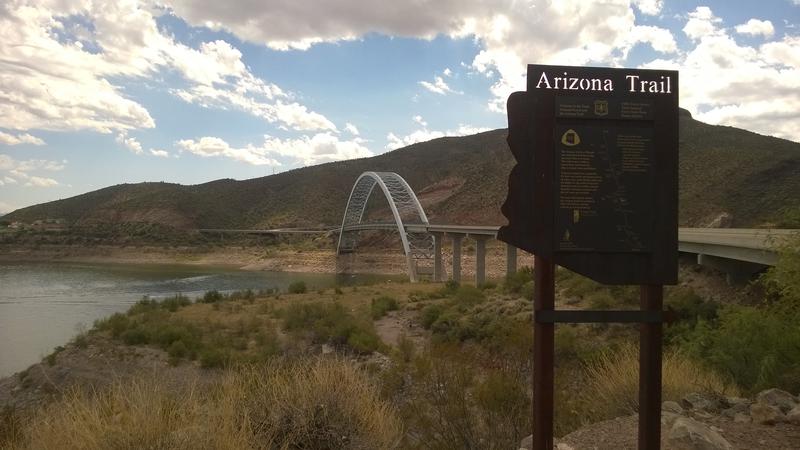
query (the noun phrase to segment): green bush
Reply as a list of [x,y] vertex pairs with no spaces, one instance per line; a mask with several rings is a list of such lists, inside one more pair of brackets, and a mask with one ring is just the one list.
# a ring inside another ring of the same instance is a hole
[[176,294],[175,296],[166,298],[159,303],[161,307],[171,312],[175,312],[180,308],[191,304],[191,300],[187,297],[180,294]]
[[167,350],[170,357],[175,358],[183,358],[187,356],[189,351],[186,345],[183,341],[177,340],[172,342]]
[[204,348],[199,354],[200,363],[202,368],[215,368],[224,367],[230,364],[231,360],[231,356],[230,352],[224,349],[216,348]]
[[720,311],[717,327],[706,321],[700,321],[682,345],[698,360],[704,361],[719,372],[728,376],[750,394],[766,388],[777,387],[794,392],[800,389],[800,329],[797,325],[800,321],[800,315],[790,315],[762,308],[730,306]]
[[296,281],[289,284],[288,288],[288,292],[292,294],[299,294],[306,293],[307,291],[307,287],[305,282],[303,281]]
[[420,321],[424,329],[430,329],[434,322],[436,322],[442,313],[444,309],[442,305],[438,304],[427,305],[427,306],[423,308],[420,314]]
[[309,333],[313,342],[322,343],[328,342],[335,345],[346,346],[357,352],[369,352],[379,349],[380,341],[372,328],[371,323],[359,320],[351,314],[339,303],[327,304],[319,302],[289,304],[283,314],[283,328],[287,331],[302,332]]
[[120,336],[123,342],[127,345],[144,345],[149,343],[149,337],[147,333],[143,329],[138,327],[134,327],[123,332]]
[[224,296],[219,291],[215,290],[211,290],[204,293],[204,296],[199,300],[203,303],[215,303],[224,300]]
[[386,296],[382,296],[371,300],[371,315],[374,321],[375,320],[379,319],[386,315],[387,312],[397,310],[398,308],[398,304],[397,300],[391,297]]
[[514,273],[507,275],[503,286],[503,290],[508,293],[514,293],[519,294],[524,286],[528,283],[533,283],[533,268],[526,266],[524,266]]
[[131,321],[128,315],[120,313],[116,313],[105,319],[98,320],[95,324],[95,329],[102,331],[106,330],[111,332],[113,338],[119,338],[123,332],[127,330],[131,324]]
[[465,285],[458,288],[455,293],[454,299],[457,304],[461,306],[473,306],[485,301],[486,297],[483,291],[476,287],[468,285]]
[[777,263],[765,273],[762,279],[767,289],[767,291],[779,305],[783,309],[796,312],[800,311],[800,232],[798,234],[790,238],[785,242],[780,243],[780,249]]

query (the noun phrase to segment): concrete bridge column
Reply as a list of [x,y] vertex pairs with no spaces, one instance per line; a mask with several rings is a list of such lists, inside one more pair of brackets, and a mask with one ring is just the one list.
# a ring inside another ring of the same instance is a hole
[[486,279],[486,242],[489,236],[483,235],[472,235],[476,242],[476,263],[475,276],[476,286],[482,285]]
[[453,247],[452,251],[453,255],[453,259],[452,280],[457,282],[461,282],[461,248],[462,244],[463,236],[462,234],[451,234],[451,236]]
[[444,268],[442,258],[442,248],[444,237],[444,233],[438,232],[431,232],[434,239],[434,253],[433,282],[439,282],[444,281],[446,277],[446,273],[444,272]]
[[506,275],[510,276],[516,273],[517,269],[517,248],[510,244],[506,244],[507,256],[507,270]]

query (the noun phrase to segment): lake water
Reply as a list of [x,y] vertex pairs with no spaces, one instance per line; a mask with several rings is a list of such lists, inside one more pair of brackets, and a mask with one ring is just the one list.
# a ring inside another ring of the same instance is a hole
[[[230,291],[242,289],[262,289],[277,288],[284,291],[292,281],[303,280],[312,289],[333,286],[336,281],[334,274],[316,274],[243,271],[217,267],[176,265],[82,264],[74,263],[0,263],[0,378],[22,370],[39,361],[57,346],[65,344],[81,330],[90,328],[95,320],[126,310],[145,295],[155,298],[161,298],[180,293],[194,298],[209,290]],[[390,278],[377,276],[360,276],[349,281],[357,282]]]

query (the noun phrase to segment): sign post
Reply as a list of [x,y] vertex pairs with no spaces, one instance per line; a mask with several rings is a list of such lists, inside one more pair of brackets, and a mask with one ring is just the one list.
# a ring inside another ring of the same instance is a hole
[[[660,428],[663,285],[677,283],[678,72],[668,71],[529,65],[527,91],[513,93],[508,100],[509,133],[507,140],[517,162],[510,175],[508,197],[502,209],[510,223],[498,231],[498,239],[535,254],[533,414],[533,441],[535,450],[553,449],[553,379],[554,327],[556,323],[639,323],[640,331],[639,449],[658,449],[660,444]],[[554,309],[554,276],[556,264],[605,284],[640,284],[641,306],[639,311],[561,311]]]

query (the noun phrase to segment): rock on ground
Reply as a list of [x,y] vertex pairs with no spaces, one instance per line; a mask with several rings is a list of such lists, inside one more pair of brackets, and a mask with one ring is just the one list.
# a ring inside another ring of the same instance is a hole
[[756,399],[759,402],[770,406],[777,407],[783,413],[787,413],[798,405],[794,397],[788,392],[778,389],[771,389],[765,390],[757,394]]
[[703,424],[690,418],[682,417],[676,420],[669,432],[667,439],[669,449],[680,450],[732,450],[731,444],[723,438],[720,434]]

